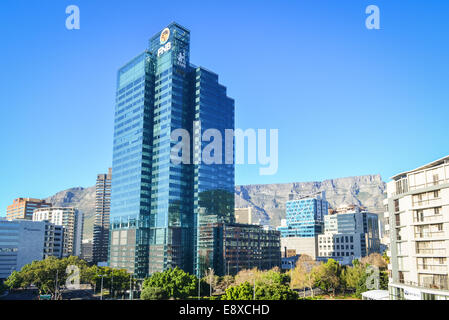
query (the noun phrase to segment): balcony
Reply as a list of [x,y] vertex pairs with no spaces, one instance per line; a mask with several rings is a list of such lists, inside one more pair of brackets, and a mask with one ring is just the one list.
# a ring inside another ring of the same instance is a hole
[[414,224],[422,224],[444,222],[443,219],[443,215],[441,214],[437,215],[431,215],[422,217],[418,217],[414,216],[413,220]]
[[446,276],[446,279],[439,279],[435,278],[432,282],[416,283],[417,282],[406,281],[403,279],[399,279],[399,283],[406,285],[420,288],[424,288],[442,290],[449,290],[449,284]]
[[436,231],[432,232],[428,231],[423,231],[425,232],[421,232],[415,233],[415,239],[438,239],[436,238],[440,239],[444,237],[445,236],[445,232],[443,231]]
[[433,198],[431,199],[416,201],[413,202],[412,205],[414,209],[418,209],[428,207],[437,207],[442,206],[442,202],[441,198]]
[[447,267],[446,265],[428,264],[418,264],[418,272],[434,272],[446,274],[447,272]]
[[416,254],[419,255],[424,255],[441,257],[445,257],[446,255],[446,249],[444,248],[427,248],[421,249],[417,248],[416,250]]

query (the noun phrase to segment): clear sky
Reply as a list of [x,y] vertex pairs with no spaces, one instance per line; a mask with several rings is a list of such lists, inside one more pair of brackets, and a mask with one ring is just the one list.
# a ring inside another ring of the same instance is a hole
[[[380,174],[385,181],[395,173],[414,168],[448,154],[449,82],[449,1],[354,0],[264,1],[181,1],[23,0],[2,0],[0,6],[0,95],[0,215],[4,215],[8,204],[16,197],[46,197],[70,187],[94,185],[97,173],[106,172],[112,161],[113,115],[117,69],[146,48],[148,39],[171,22],[176,21],[191,30],[191,62],[215,71],[236,102],[236,126],[240,128],[279,128],[279,170],[275,176],[259,176],[258,166],[237,166],[235,184],[274,183],[317,180],[366,174]],[[71,4],[80,6],[81,30],[67,30],[65,8]],[[365,8],[372,4],[379,6],[381,30],[367,30]]]

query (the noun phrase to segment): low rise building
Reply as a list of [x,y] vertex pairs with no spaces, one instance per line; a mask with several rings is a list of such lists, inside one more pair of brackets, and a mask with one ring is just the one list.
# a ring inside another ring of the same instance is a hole
[[23,219],[18,219],[10,221],[4,219],[0,219],[0,279],[5,279],[14,271],[19,271],[25,265],[37,260],[41,260],[49,256],[53,256],[60,257],[62,244],[61,228],[45,221],[36,222]]
[[217,275],[234,274],[238,273],[240,270],[256,268],[261,270],[265,270],[281,266],[280,233],[276,230],[271,230],[258,225],[223,222],[217,222],[218,218],[214,216],[207,216],[202,219],[199,226],[198,251],[198,261],[200,275],[204,274],[208,268],[212,268]]

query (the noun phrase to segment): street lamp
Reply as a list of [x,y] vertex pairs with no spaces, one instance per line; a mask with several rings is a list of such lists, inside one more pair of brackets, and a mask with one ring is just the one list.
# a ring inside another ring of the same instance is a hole
[[212,295],[212,270],[209,266],[208,270],[209,269],[210,287],[210,298]]
[[255,288],[256,290],[255,282],[256,278],[255,280],[255,274],[254,272],[250,274],[253,276],[253,300],[257,300],[255,298]]
[[201,282],[200,284],[201,277],[199,272],[201,271],[198,271],[198,300],[200,300],[200,288]]
[[101,276],[101,296],[100,300],[103,300],[103,280],[105,275],[104,274],[99,276]]
[[129,300],[132,300],[132,274],[130,274],[130,289]]
[[114,298],[113,295],[113,269],[111,272],[111,286],[110,293],[112,297],[113,298]]
[[54,296],[55,294],[55,301],[57,298],[57,291],[59,291],[58,288],[58,270],[59,272],[58,268],[56,271],[55,286],[55,291]]

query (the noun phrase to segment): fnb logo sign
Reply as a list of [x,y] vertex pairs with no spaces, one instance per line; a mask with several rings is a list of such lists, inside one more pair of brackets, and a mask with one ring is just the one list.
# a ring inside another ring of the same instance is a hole
[[157,57],[158,55],[158,57],[166,52],[168,52],[171,48],[171,42],[169,42],[165,44],[165,46],[160,47],[158,50]]

